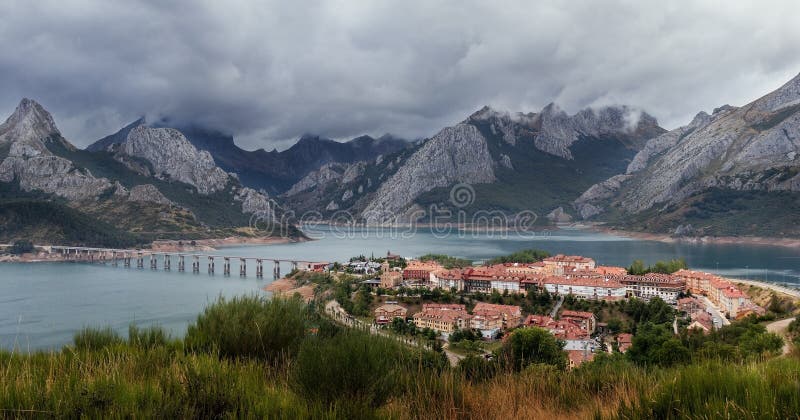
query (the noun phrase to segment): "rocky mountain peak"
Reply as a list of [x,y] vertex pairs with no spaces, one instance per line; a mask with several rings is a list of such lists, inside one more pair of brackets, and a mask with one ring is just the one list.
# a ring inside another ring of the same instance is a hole
[[54,135],[61,135],[50,113],[43,108],[40,104],[33,100],[28,98],[23,98],[18,105],[12,114],[0,127],[0,144],[21,141],[30,145],[37,145],[42,140]]
[[800,104],[800,74],[799,74],[776,90],[760,98],[753,103],[753,109],[764,112],[771,112],[786,107]]
[[206,151],[198,151],[179,130],[168,128],[151,128],[144,125],[139,125],[130,131],[125,142],[120,145],[118,153],[147,160],[152,164],[155,175],[160,177],[166,175],[175,180],[195,186],[200,194],[209,194],[224,189],[228,181],[228,174],[216,165],[210,154]]

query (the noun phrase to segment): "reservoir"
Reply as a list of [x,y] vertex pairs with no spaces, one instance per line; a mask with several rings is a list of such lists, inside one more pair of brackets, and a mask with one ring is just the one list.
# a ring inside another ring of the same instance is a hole
[[[200,273],[178,272],[174,266],[170,272],[86,263],[0,263],[0,349],[24,351],[56,349],[70,342],[74,333],[85,326],[110,326],[126,336],[129,324],[161,326],[180,336],[207,304],[222,296],[264,293],[261,289],[273,280],[271,261],[264,261],[265,279],[256,279],[254,266],[249,267],[248,278],[239,278],[237,260],[231,259],[233,276],[223,276],[219,267],[216,275],[209,275],[202,260]],[[554,254],[581,255],[594,258],[599,265],[628,266],[635,258],[648,262],[683,257],[691,268],[736,278],[746,278],[800,287],[800,249],[760,245],[671,243],[633,239],[598,232],[574,229],[520,234],[504,232],[433,231],[429,229],[352,228],[317,226],[303,229],[314,241],[272,245],[227,247],[213,253],[220,255],[245,256],[303,261],[347,261],[350,257],[360,255],[382,257],[388,251],[406,257],[416,257],[429,253],[446,254],[476,260],[482,260],[528,248],[542,249]],[[291,268],[285,263],[280,269],[285,275]]]

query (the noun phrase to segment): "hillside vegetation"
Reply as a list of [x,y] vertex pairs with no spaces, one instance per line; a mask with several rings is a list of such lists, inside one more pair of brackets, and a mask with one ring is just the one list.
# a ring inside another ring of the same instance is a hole
[[595,361],[573,370],[563,370],[564,361],[556,352],[540,353],[534,349],[550,348],[554,338],[535,329],[507,341],[494,363],[470,356],[456,368],[450,368],[442,354],[405,347],[394,340],[339,328],[296,299],[267,301],[257,296],[218,301],[197,318],[183,339],[170,338],[158,328],[130,328],[127,340],[109,329],[88,329],[77,334],[73,345],[53,353],[0,353],[0,405],[4,416],[211,418],[245,417],[268,418],[654,418],[701,417],[706,418],[795,418],[800,411],[800,360],[796,357],[769,359],[763,356],[741,360],[703,359],[664,367],[637,363],[621,355],[598,355]]

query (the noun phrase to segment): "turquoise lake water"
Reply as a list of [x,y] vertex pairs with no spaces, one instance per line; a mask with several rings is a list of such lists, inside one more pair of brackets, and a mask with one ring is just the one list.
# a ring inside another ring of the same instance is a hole
[[[221,275],[221,262],[217,262],[217,274],[208,276],[204,260],[199,274],[177,272],[177,263],[173,260],[171,272],[80,263],[0,264],[0,348],[9,349],[16,348],[22,351],[57,348],[70,342],[74,332],[85,326],[110,326],[125,334],[130,323],[162,326],[180,336],[206,305],[220,296],[232,296],[253,293],[265,293],[260,289],[272,281],[272,266],[265,263],[263,281],[255,278],[255,266],[249,266],[249,277],[240,279],[236,260],[232,261],[232,277]],[[421,228],[416,231],[368,228],[349,229],[320,226],[304,229],[315,241],[263,246],[241,246],[224,248],[215,254],[315,261],[342,261],[359,254],[381,256],[389,251],[409,258],[428,253],[439,253],[480,260],[526,248],[540,248],[552,253],[577,254],[594,258],[599,264],[627,266],[635,258],[650,263],[662,259],[685,258],[691,268],[718,273],[726,276],[761,280],[800,287],[800,249],[759,245],[675,244],[637,240],[589,231],[564,229],[548,233],[518,235],[509,233],[432,232]],[[286,273],[290,267],[284,265],[281,272]]]

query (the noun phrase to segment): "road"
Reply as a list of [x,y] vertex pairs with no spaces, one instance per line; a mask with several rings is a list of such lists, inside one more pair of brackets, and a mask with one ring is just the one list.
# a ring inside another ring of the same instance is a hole
[[550,318],[555,318],[558,312],[564,301],[564,296],[560,295],[558,302],[556,304],[550,314]]
[[785,332],[789,325],[795,318],[789,318],[772,322],[766,325],[767,330],[770,332],[775,333],[783,337],[784,339],[783,354],[785,355],[791,353],[791,345],[789,340],[785,336]]
[[[348,327],[368,332],[373,335],[378,335],[395,340],[411,347],[422,347],[430,350],[429,346],[421,344],[417,341],[401,336],[387,332],[374,325],[369,325],[351,316],[335,301],[331,301],[326,306],[326,310],[322,312],[326,314],[332,319]],[[447,349],[448,343],[443,346],[443,350],[449,361],[454,368],[464,357]]]
[[719,320],[721,324],[720,326],[730,325],[730,322],[725,316],[707,297],[700,295],[696,297],[701,299],[706,306],[706,308],[710,311],[712,316],[715,320]]

